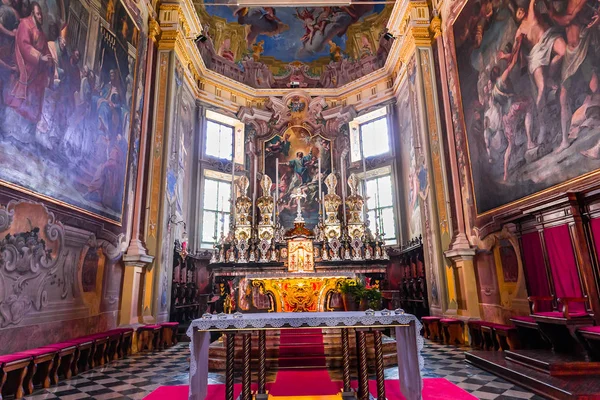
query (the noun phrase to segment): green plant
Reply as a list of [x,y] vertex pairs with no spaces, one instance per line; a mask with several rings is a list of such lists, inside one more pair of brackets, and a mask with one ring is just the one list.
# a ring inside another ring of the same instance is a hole
[[370,309],[377,310],[381,308],[382,293],[381,295],[381,293],[378,289],[374,288],[372,288],[364,290],[364,297],[366,300]]
[[340,293],[352,295],[356,300],[360,301],[364,297],[365,287],[363,283],[352,279],[348,279],[342,283],[339,288]]

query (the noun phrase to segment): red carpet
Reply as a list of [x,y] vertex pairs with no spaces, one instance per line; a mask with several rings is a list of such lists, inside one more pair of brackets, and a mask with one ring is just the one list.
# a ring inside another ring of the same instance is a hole
[[323,340],[322,329],[288,329],[280,331],[280,341],[278,365],[280,369],[293,368],[326,368],[325,350]]
[[[477,400],[477,398],[443,378],[424,378],[423,400]],[[179,386],[162,386],[144,398],[144,400],[188,400],[188,385],[181,385]],[[405,400],[405,398],[400,392],[399,385],[397,380],[386,380],[386,396],[388,400]],[[225,397],[225,385],[221,384],[219,385],[209,385],[208,395],[205,400],[223,400]],[[371,394],[376,395],[376,381],[370,381],[369,386]],[[237,397],[241,391],[241,385],[235,385],[235,396]],[[335,382],[337,393],[342,386],[341,382]],[[293,385],[296,387],[308,383],[298,379],[300,382]],[[285,391],[287,396],[294,395],[302,395],[289,391]],[[356,382],[353,382],[353,387],[356,387]],[[309,384],[314,386],[315,382]]]
[[289,396],[293,395],[302,396],[333,395],[339,393],[339,388],[337,384],[331,381],[328,371],[325,369],[301,369],[299,370],[286,370],[277,372],[276,380],[269,387],[270,393],[274,396]]

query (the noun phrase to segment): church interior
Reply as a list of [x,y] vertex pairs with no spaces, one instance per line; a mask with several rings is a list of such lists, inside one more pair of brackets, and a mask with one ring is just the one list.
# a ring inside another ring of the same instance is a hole
[[596,0],[260,0],[1,0],[0,21],[0,399],[347,400],[600,399],[600,3]]

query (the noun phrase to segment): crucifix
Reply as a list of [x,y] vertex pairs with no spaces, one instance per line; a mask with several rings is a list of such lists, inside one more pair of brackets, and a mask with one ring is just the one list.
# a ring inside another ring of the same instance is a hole
[[294,193],[290,196],[292,199],[296,199],[297,205],[297,215],[294,221],[295,222],[304,222],[304,220],[302,216],[301,207],[301,200],[306,198],[307,196],[302,191],[300,187],[299,187],[294,190]]

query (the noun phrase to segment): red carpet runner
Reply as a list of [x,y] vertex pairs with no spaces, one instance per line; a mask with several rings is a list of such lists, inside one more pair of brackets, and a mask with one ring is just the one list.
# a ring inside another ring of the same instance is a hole
[[[477,398],[443,378],[424,378],[423,400],[477,400]],[[148,395],[144,400],[187,400],[189,387],[185,385],[179,386],[163,386]],[[401,394],[399,388],[399,384],[397,380],[386,380],[386,396],[388,400],[407,400]],[[223,400],[225,397],[225,385],[221,384],[219,385],[209,385],[208,395],[205,400]],[[369,381],[370,394],[376,396],[376,381]],[[235,396],[237,397],[241,391],[240,385],[235,385]],[[341,382],[335,382],[341,389],[342,385]],[[288,391],[287,396],[297,395]],[[309,400],[311,397],[306,397],[302,400]],[[353,381],[353,388],[357,384]],[[314,384],[311,381],[309,385]]]
[[280,333],[279,359],[278,363],[279,369],[298,368],[326,368],[326,363],[325,350],[322,331],[321,329],[283,329]]

